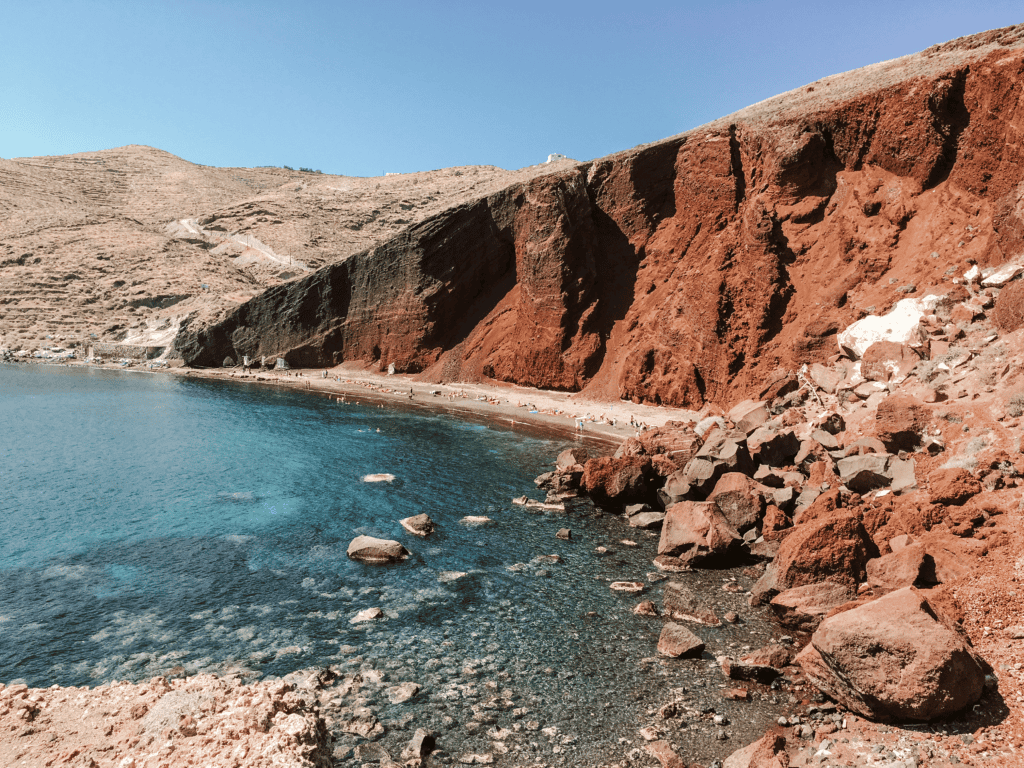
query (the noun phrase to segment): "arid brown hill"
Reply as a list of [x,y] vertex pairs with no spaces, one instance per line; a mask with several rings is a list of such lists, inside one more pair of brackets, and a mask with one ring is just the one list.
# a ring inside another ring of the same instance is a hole
[[343,360],[374,361],[436,380],[487,377],[523,384],[685,406],[728,399],[769,382],[775,370],[825,358],[837,351],[835,332],[866,313],[883,311],[896,300],[950,280],[973,260],[984,267],[1016,258],[1024,249],[1024,166],[1022,162],[1024,25],[957,40],[908,57],[827,78],[676,137],[516,184],[412,226],[390,241],[250,300],[211,327],[191,321],[177,340],[180,353],[193,365],[217,365],[227,356],[283,355],[293,365],[325,366]]
[[573,165],[566,161],[510,172],[491,167],[471,167],[371,178],[333,176],[276,168],[230,169],[203,167],[150,147],[134,146],[61,157],[0,159],[0,347],[19,348],[100,341],[165,344],[172,339],[182,318],[190,314],[209,321],[263,290],[354,254],[460,202],[474,199],[553,168]]

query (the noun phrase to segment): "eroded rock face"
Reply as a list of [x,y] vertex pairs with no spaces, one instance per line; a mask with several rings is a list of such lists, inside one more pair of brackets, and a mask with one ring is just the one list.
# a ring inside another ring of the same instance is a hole
[[210,325],[191,319],[179,334],[178,351],[193,365],[215,365],[223,359],[283,355],[289,363],[318,366],[355,359],[443,380],[491,379],[683,407],[729,402],[769,389],[777,371],[822,361],[838,350],[837,332],[860,319],[850,292],[872,287],[891,268],[923,285],[941,284],[947,260],[920,259],[921,253],[948,250],[943,233],[964,221],[964,204],[981,211],[959,255],[990,267],[1024,246],[1024,214],[1016,203],[1024,158],[1015,111],[988,107],[1015,89],[1023,57],[1020,28],[1009,28],[937,47],[924,54],[845,74],[749,108],[726,119],[654,144],[526,180],[418,223],[386,242],[255,297]]
[[980,699],[984,683],[984,671],[981,663],[962,635],[940,621],[922,594],[911,586],[825,620],[811,638],[811,642],[798,656],[796,661],[816,686],[847,708],[873,719],[928,721],[958,711]]

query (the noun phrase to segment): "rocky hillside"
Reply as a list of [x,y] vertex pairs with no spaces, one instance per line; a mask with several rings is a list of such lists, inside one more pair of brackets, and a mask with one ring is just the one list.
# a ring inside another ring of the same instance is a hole
[[897,300],[949,282],[973,263],[987,267],[1018,259],[1024,250],[1021,82],[1024,69],[1024,25],[960,39],[916,54],[816,82],[671,139],[525,180],[417,223],[381,244],[240,304],[218,323],[190,320],[178,338],[178,352],[193,366],[221,365],[225,358],[283,356],[291,365],[324,366],[355,359],[436,380],[487,379],[693,408],[758,393],[783,371],[825,360],[837,352],[837,332],[866,315],[886,313]]
[[371,178],[333,176],[279,168],[225,169],[197,165],[150,147],[135,146],[69,156],[0,160],[0,348],[35,350],[37,346],[87,345],[90,340],[161,345],[170,343],[185,315],[213,322],[228,309],[268,288],[343,259],[466,200],[474,199],[568,162],[510,172],[491,167],[471,167]]

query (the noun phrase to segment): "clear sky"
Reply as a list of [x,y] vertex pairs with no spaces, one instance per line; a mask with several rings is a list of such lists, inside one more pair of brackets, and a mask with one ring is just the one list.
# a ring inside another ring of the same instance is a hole
[[623,2],[369,0],[362,2],[266,2],[262,0],[79,0],[64,2],[7,0],[2,7],[3,42],[0,48],[0,157],[65,154],[132,144],[149,144],[197,163],[221,166],[287,165],[360,176],[474,164],[517,168],[541,162],[553,151],[584,160],[670,136],[821,77],[914,52],[963,35],[1024,22],[1021,0],[919,0]]

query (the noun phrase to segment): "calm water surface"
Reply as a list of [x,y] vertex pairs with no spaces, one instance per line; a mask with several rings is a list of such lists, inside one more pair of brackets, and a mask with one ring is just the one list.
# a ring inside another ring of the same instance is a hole
[[[423,701],[449,707],[452,680],[496,679],[571,732],[605,721],[599,741],[636,738],[638,702],[663,703],[669,676],[696,685],[693,664],[673,667],[638,663],[653,654],[661,623],[631,614],[638,598],[609,591],[612,579],[645,580],[656,540],[582,504],[566,515],[538,515],[511,504],[512,497],[537,493],[532,481],[568,442],[528,437],[444,416],[336,403],[325,398],[271,388],[79,368],[0,365],[0,681],[22,680],[34,686],[97,684],[114,679],[141,680],[180,666],[189,673],[241,671],[254,677],[357,660],[387,670],[394,680],[414,680],[424,686]],[[402,565],[381,567],[352,562],[345,554],[350,539],[361,533],[401,540],[414,555]],[[771,631],[749,627],[708,630],[708,657]],[[408,535],[398,519],[427,512],[439,527],[427,540]],[[349,620],[359,611],[376,605],[388,615],[384,621],[352,625]],[[393,483],[363,483],[369,473],[392,473]],[[482,527],[462,524],[468,514],[493,519]],[[572,542],[555,539],[557,529],[572,527]],[[636,549],[618,543],[626,536],[640,543]],[[594,553],[599,544],[612,550],[604,558]]]

